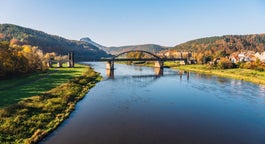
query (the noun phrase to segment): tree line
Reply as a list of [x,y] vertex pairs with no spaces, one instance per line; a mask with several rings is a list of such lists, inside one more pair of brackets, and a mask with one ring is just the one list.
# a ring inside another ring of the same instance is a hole
[[46,61],[45,55],[43,53],[38,47],[29,45],[23,45],[21,46],[14,43],[14,41],[9,42],[5,41],[1,41],[3,42],[0,42],[0,79],[4,79],[16,76],[20,76],[25,75],[31,73],[42,71],[43,72],[47,70]]

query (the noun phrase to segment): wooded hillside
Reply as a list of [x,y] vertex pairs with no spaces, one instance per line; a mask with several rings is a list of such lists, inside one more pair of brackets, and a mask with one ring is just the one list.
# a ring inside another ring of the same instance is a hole
[[65,55],[70,51],[74,51],[75,53],[76,59],[77,61],[81,61],[86,60],[90,58],[98,58],[107,56],[107,55],[104,51],[99,49],[95,46],[84,42],[74,40],[70,40],[63,38],[59,36],[47,34],[47,33],[31,29],[18,26],[9,24],[0,24],[0,41],[8,41],[12,44],[13,43],[15,43],[19,45],[27,45],[36,46],[45,53],[55,52],[58,55]]
[[214,53],[219,51],[223,51],[225,50],[228,54],[233,52],[240,51],[248,51],[261,52],[265,51],[265,34],[255,34],[251,35],[228,35],[217,37],[213,37],[203,38],[195,40],[189,41],[185,43],[176,46],[172,49],[178,50],[195,52],[199,53],[209,51],[207,52]]

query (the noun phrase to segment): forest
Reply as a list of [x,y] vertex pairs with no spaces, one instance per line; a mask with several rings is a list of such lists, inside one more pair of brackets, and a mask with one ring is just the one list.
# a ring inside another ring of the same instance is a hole
[[16,44],[14,40],[10,41],[12,43],[5,41],[0,42],[0,79],[9,78],[15,76],[22,76],[30,73],[39,72],[44,72],[48,69],[46,65],[47,56],[45,57],[43,53],[38,47],[29,45],[25,45],[21,46]]
[[265,34],[254,34],[252,35],[228,35],[217,37],[213,37],[203,38],[195,40],[189,41],[185,43],[176,46],[171,50],[183,51],[187,51],[192,53],[194,58],[196,59],[198,63],[203,63],[206,59],[206,61],[210,61],[216,58],[228,57],[231,54],[235,52],[249,51],[258,52],[264,52],[265,50]]
[[228,35],[217,37],[211,37],[198,39],[190,41],[187,42],[179,45],[177,45],[172,49],[178,50],[182,50],[196,52],[205,52],[210,51],[214,53],[218,51],[224,51],[224,50],[228,53],[232,53],[232,52],[245,50],[262,52],[265,51],[265,34],[255,34],[251,35]]

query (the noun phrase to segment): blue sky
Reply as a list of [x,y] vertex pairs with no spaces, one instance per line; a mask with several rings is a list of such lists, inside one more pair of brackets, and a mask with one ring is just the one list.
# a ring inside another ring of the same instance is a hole
[[152,43],[167,46],[173,46],[191,40],[204,37],[227,35],[228,34],[248,34],[265,33],[265,0],[1,0],[0,19],[0,23],[9,23],[18,25],[43,31],[54,35],[58,35],[69,39],[78,40],[83,37],[89,37],[93,40],[105,46],[117,46]]

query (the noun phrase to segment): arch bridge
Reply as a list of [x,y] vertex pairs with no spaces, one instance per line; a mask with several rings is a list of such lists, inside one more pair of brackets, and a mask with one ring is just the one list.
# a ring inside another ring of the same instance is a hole
[[[161,58],[158,56],[150,52],[141,50],[128,50],[130,51],[123,52],[114,56],[111,58],[106,58],[90,60],[88,61],[99,62],[105,61],[106,63],[106,69],[113,70],[114,70],[114,62],[117,61],[154,61],[155,63],[155,67],[158,68],[163,68],[165,60],[166,61],[185,61],[183,62],[187,63],[187,59],[185,58]],[[147,54],[153,56],[150,58],[120,58],[118,57],[127,53],[131,53],[132,52],[138,52]]]

